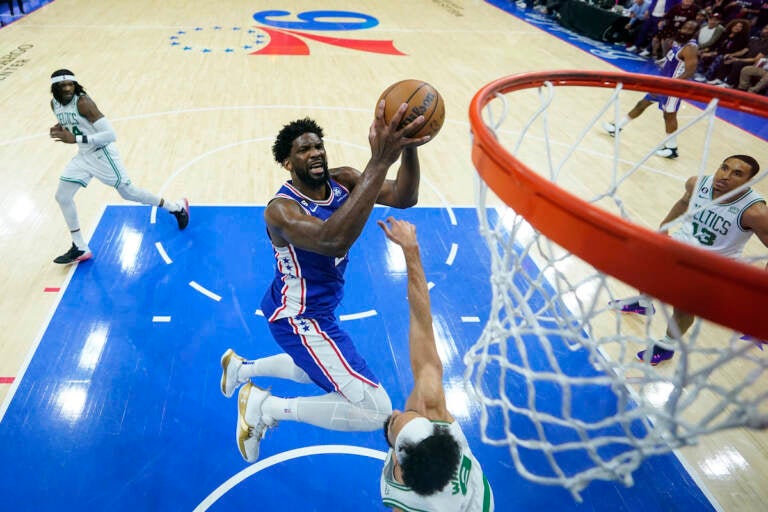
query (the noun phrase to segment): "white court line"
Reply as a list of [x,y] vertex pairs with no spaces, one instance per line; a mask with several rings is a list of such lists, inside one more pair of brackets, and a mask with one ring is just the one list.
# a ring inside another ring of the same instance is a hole
[[199,292],[203,294],[216,301],[221,301],[221,296],[218,295],[208,290],[199,284],[194,281],[190,281],[188,286],[190,286]]
[[166,264],[171,264],[172,262],[171,258],[168,255],[163,246],[161,242],[157,242],[156,241],[155,246],[162,259],[164,260]]
[[386,453],[381,451],[357,446],[345,445],[317,445],[292,450],[280,453],[259,461],[236,474],[223,483],[210,494],[195,508],[192,512],[202,512],[207,510],[220,498],[242,481],[264,469],[286,461],[311,455],[332,454],[349,454],[362,456],[383,461],[386,459]]
[[452,243],[448,258],[447,258],[445,263],[450,266],[451,265],[452,265],[455,259],[457,252],[458,248],[458,244],[454,243]]
[[353,320],[370,317],[378,315],[376,310],[369,310],[361,312],[352,314],[342,315],[339,316],[341,322],[342,321]]
[[460,318],[462,322],[469,323],[480,323],[480,318],[476,316],[461,316]]
[[153,322],[162,323],[167,323],[171,322],[171,316],[153,316],[152,320]]

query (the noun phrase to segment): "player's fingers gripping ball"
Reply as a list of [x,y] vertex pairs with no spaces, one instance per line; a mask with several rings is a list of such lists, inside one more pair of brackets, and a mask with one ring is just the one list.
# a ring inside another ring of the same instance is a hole
[[413,79],[408,79],[394,83],[385,90],[378,99],[377,104],[384,98],[385,104],[384,119],[388,124],[402,103],[407,103],[408,107],[398,128],[399,129],[416,119],[419,115],[423,115],[425,119],[424,125],[416,132],[407,136],[414,138],[419,138],[430,135],[432,140],[441,129],[445,116],[445,104],[443,98],[436,89],[426,82]]

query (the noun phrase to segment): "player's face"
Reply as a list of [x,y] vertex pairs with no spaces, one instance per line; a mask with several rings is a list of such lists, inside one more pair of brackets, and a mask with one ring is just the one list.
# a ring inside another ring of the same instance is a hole
[[75,82],[67,80],[58,83],[58,88],[61,99],[63,104],[69,103],[72,99],[74,95],[75,91]]
[[678,32],[678,42],[685,42],[691,39],[696,32],[698,27],[697,23],[694,21],[686,21],[681,27]]
[[736,158],[731,158],[724,161],[715,173],[713,181],[713,188],[718,196],[726,193],[737,188],[750,180],[752,176],[750,166],[745,162]]
[[305,184],[314,187],[327,183],[329,176],[325,148],[322,140],[316,133],[305,133],[294,140],[292,146],[290,155],[286,163],[286,167],[290,171],[301,181]]

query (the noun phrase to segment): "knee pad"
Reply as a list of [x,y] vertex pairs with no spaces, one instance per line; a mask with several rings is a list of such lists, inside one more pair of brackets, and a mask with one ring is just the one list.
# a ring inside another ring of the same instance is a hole
[[380,384],[377,388],[357,380],[344,389],[344,395],[350,402],[356,406],[371,412],[378,419],[382,421],[388,417],[392,412],[392,405],[390,397],[384,388]]

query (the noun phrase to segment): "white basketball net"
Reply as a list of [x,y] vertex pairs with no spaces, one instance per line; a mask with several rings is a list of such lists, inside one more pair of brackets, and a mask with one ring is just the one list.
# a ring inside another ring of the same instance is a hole
[[[656,308],[653,316],[627,315],[609,307],[608,302],[638,294],[636,290],[600,272],[532,229],[521,216],[508,208],[492,209],[485,184],[480,179],[477,198],[481,230],[491,252],[492,303],[490,317],[478,342],[465,354],[466,382],[481,404],[481,427],[484,443],[508,447],[518,473],[533,482],[564,486],[580,501],[579,493],[593,480],[618,480],[631,486],[633,472],[646,457],[697,442],[697,436],[737,426],[764,428],[768,423],[766,403],[768,354],[738,333],[698,319],[677,344],[674,359],[655,367],[635,359],[636,352],[649,349],[663,336],[673,308],[649,297],[639,297]],[[626,188],[654,155],[654,141],[631,140],[632,123],[613,141],[602,133],[599,122],[612,115],[617,121],[627,109],[619,104],[622,86],[602,92],[609,97],[596,117],[582,122],[579,130],[564,128],[575,136],[567,143],[561,143],[562,134],[555,136],[547,115],[555,101],[555,88],[550,84],[528,92],[538,97],[526,102],[515,97],[515,116],[509,116],[506,95],[500,95],[485,108],[486,123],[509,152],[562,187],[583,192],[580,197],[632,221]],[[704,131],[699,173],[710,174],[717,168],[707,162],[717,106],[716,100],[680,127],[678,134],[697,129]],[[590,164],[592,173],[600,175],[604,190],[584,192],[571,170]],[[593,138],[597,146],[614,150],[601,160],[588,144]],[[675,200],[684,191],[682,177],[673,183]],[[638,150],[639,145],[643,151],[629,163],[621,152]],[[645,115],[654,119],[661,132],[661,113],[648,111]],[[584,88],[557,87],[558,96],[573,88],[583,95]],[[695,165],[695,149],[689,147],[686,156]],[[638,92],[623,102],[639,99]],[[492,110],[502,111],[497,122]],[[659,211],[656,224],[667,214]],[[520,112],[532,102],[531,112]]]

